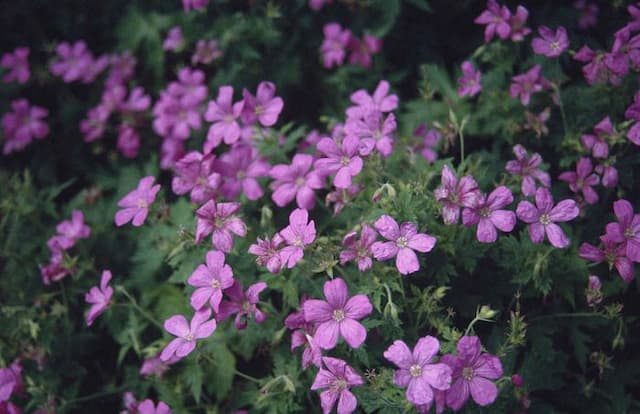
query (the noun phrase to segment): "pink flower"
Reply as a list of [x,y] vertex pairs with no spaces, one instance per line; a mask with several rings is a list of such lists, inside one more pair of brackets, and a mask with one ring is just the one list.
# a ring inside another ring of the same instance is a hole
[[337,23],[328,23],[323,27],[324,39],[320,49],[323,56],[323,66],[328,69],[335,65],[340,66],[343,64],[346,53],[345,51],[352,33],[347,29],[343,30],[341,26]]
[[283,108],[284,103],[281,97],[275,96],[276,86],[271,82],[263,81],[258,86],[255,98],[247,89],[243,89],[244,107],[242,113],[242,119],[245,124],[252,124],[259,121],[262,126],[267,127],[273,126],[277,121],[279,115]]
[[462,70],[462,77],[458,79],[459,88],[458,89],[458,93],[461,98],[467,96],[472,97],[476,95],[480,92],[482,88],[481,81],[481,72],[475,69],[474,65],[469,61],[464,61],[461,66]]
[[398,105],[398,99],[397,95],[389,95],[390,86],[389,82],[385,80],[381,80],[378,84],[372,96],[367,91],[363,89],[358,90],[353,93],[350,98],[355,105],[346,110],[347,116],[350,118],[364,118],[367,113],[374,110],[385,113],[390,112],[396,109]]
[[387,215],[383,215],[375,222],[374,226],[383,237],[389,241],[383,242],[376,242],[372,244],[371,250],[375,258],[380,261],[384,261],[396,257],[396,266],[402,275],[406,275],[418,271],[420,266],[415,251],[425,253],[431,251],[436,243],[436,238],[430,235],[423,233],[417,233],[417,224],[409,222],[405,222],[400,225],[391,217]]
[[585,30],[596,25],[598,21],[598,16],[599,8],[596,4],[589,2],[585,0],[577,0],[574,2],[574,6],[580,13],[579,15],[578,26],[581,30]]
[[214,61],[218,59],[222,56],[222,52],[219,48],[217,40],[213,39],[206,40],[204,39],[199,39],[196,44],[196,50],[192,56],[191,61],[192,65],[196,65],[199,63],[207,65]]
[[622,199],[614,202],[614,213],[619,222],[613,222],[606,225],[606,236],[613,241],[617,243],[624,243],[626,250],[626,254],[629,259],[635,262],[640,262],[640,214],[634,214],[633,207],[629,201]]
[[2,117],[2,124],[5,142],[3,148],[3,154],[7,155],[13,152],[23,150],[34,139],[44,139],[49,133],[49,128],[47,124],[43,119],[48,116],[48,111],[44,108],[37,106],[30,106],[29,102],[25,99],[11,101],[12,112],[5,113]]
[[246,328],[248,318],[253,316],[256,323],[260,323],[264,322],[266,318],[266,314],[256,307],[259,301],[259,295],[268,285],[264,282],[260,282],[250,285],[243,294],[242,284],[235,279],[233,285],[224,292],[230,300],[225,300],[221,302],[217,316],[217,321],[222,322],[234,314],[236,314],[234,323],[237,330],[242,330]]
[[436,200],[442,203],[442,214],[445,224],[455,224],[459,221],[460,207],[466,207],[470,208],[475,205],[480,194],[477,183],[473,177],[469,175],[463,177],[459,182],[455,174],[448,165],[444,165],[441,174],[441,186],[434,191]]
[[137,414],[171,414],[171,410],[167,404],[161,401],[158,402],[157,407],[151,399],[146,399],[140,403],[137,407]]
[[541,91],[548,87],[549,83],[541,74],[541,65],[534,65],[531,69],[524,73],[513,77],[511,86],[510,87],[510,96],[515,97],[519,97],[521,102],[525,106],[529,104],[531,95]]
[[298,207],[308,210],[314,209],[315,201],[315,197],[314,190],[316,190],[324,188],[324,182],[320,175],[313,171],[309,171],[313,162],[313,158],[311,155],[298,153],[293,157],[291,165],[279,164],[272,167],[269,174],[275,181],[270,184],[273,190],[272,199],[278,207],[284,207],[295,198],[297,203]]
[[172,357],[183,358],[191,353],[196,348],[196,340],[207,338],[216,330],[217,325],[215,319],[208,320],[211,315],[211,308],[206,308],[195,312],[190,324],[183,315],[175,315],[171,317],[164,322],[164,327],[167,332],[177,337],[170,342],[162,351],[160,358],[163,362],[169,361]]
[[525,129],[534,131],[537,138],[541,138],[543,136],[548,136],[549,130],[546,124],[550,117],[550,107],[547,107],[538,114],[533,113],[525,110],[525,115],[527,119],[527,122],[524,126]]
[[133,56],[132,56],[130,51],[126,50],[120,54],[115,54],[110,57],[110,71],[104,86],[109,87],[120,84],[124,84],[134,76],[137,59]]
[[563,26],[558,27],[555,33],[547,26],[539,26],[538,31],[541,37],[534,38],[532,41],[532,47],[535,53],[539,55],[543,55],[551,58],[560,56],[569,46],[569,42],[566,30]]
[[215,313],[218,313],[221,300],[222,302],[223,290],[232,286],[234,279],[231,267],[225,263],[225,257],[223,253],[218,251],[209,251],[206,256],[206,264],[199,265],[186,282],[190,285],[196,288],[191,297],[191,306],[196,310],[200,310],[208,301]]
[[398,386],[407,388],[406,397],[408,401],[418,405],[431,404],[434,398],[434,390],[445,390],[450,387],[452,370],[448,365],[441,363],[431,363],[439,350],[439,342],[434,336],[426,336],[419,339],[412,352],[404,341],[396,340],[383,354],[385,358],[396,365],[399,369],[394,372],[393,383]]
[[229,152],[225,153],[218,159],[214,161],[214,169],[221,173],[225,179],[221,189],[222,194],[228,199],[233,199],[239,196],[242,191],[248,200],[256,200],[263,196],[263,191],[257,179],[268,176],[270,170],[270,166],[264,159],[260,157],[258,151],[249,145],[241,144],[233,146]]
[[359,348],[365,340],[367,335],[366,329],[358,320],[367,317],[373,310],[371,303],[366,295],[359,294],[348,299],[348,288],[343,279],[338,278],[325,282],[323,291],[326,300],[308,299],[303,305],[305,322],[317,324],[314,339],[315,344],[324,349],[332,349],[336,346],[339,336],[342,336],[348,345],[353,348]]
[[88,143],[102,138],[104,134],[111,111],[102,104],[88,110],[87,117],[80,122],[80,130],[84,135],[84,141]]
[[330,4],[334,1],[332,0],[309,0],[309,6],[312,10],[317,11],[321,9],[325,4]]
[[177,161],[181,159],[185,155],[184,144],[183,140],[166,137],[162,142],[160,153],[160,167],[164,169],[168,169],[174,167]]
[[564,172],[560,174],[559,179],[568,183],[571,190],[575,193],[582,192],[585,200],[589,204],[593,204],[597,203],[599,198],[597,193],[592,187],[600,183],[600,179],[593,171],[593,166],[590,158],[584,157],[579,160],[576,168],[576,172],[570,171]]
[[360,138],[360,144],[359,151],[361,156],[368,156],[375,150],[386,158],[393,152],[393,137],[396,130],[396,122],[394,114],[390,113],[385,119],[382,112],[377,110],[371,110],[361,119],[349,118],[345,127],[347,135]]
[[117,149],[121,152],[122,155],[128,158],[135,158],[138,154],[140,146],[140,137],[138,133],[134,127],[125,123],[121,123],[118,127]]
[[516,11],[508,20],[510,27],[511,31],[509,36],[512,41],[517,42],[524,40],[524,37],[531,33],[531,29],[525,25],[527,20],[529,12],[524,6],[518,4]]
[[158,100],[155,104],[153,110],[153,130],[159,135],[166,138],[174,140],[186,140],[190,137],[191,129],[196,130],[201,128],[201,117],[198,107],[185,106],[182,101],[182,96],[174,96],[168,91],[162,91]]
[[328,357],[323,357],[322,360],[327,369],[320,369],[311,387],[311,390],[327,389],[320,394],[321,405],[324,414],[329,414],[338,401],[337,414],[349,414],[355,411],[357,407],[357,399],[349,389],[352,386],[357,386],[365,384],[363,380],[358,373],[344,361],[336,358]]
[[168,86],[168,90],[171,95],[175,97],[179,97],[181,106],[185,108],[194,108],[200,105],[207,97],[208,89],[204,83],[205,81],[205,74],[200,70],[192,70],[189,68],[183,68],[178,73],[178,81],[171,82]]
[[628,66],[624,55],[620,54],[608,53],[601,51],[595,52],[585,45],[573,56],[575,60],[585,63],[582,69],[585,78],[589,85],[608,82],[614,85],[619,85],[622,77],[626,75],[628,71]]
[[359,270],[363,272],[372,267],[372,257],[373,253],[371,248],[377,238],[378,234],[372,227],[367,224],[363,224],[359,241],[356,240],[356,232],[354,231],[347,234],[343,240],[343,249],[340,253],[340,264],[343,265],[352,260],[357,260]]
[[317,149],[327,157],[317,159],[314,163],[314,167],[319,174],[325,176],[336,173],[333,182],[336,188],[349,188],[352,184],[352,177],[358,175],[362,169],[363,164],[362,159],[358,156],[359,140],[356,136],[347,136],[339,145],[334,139],[327,137],[323,138],[317,145]]
[[40,265],[40,270],[42,278],[43,284],[48,285],[53,281],[53,282],[61,280],[65,277],[75,272],[75,268],[70,266],[66,263],[64,263],[64,257],[61,251],[57,251],[52,254],[49,265],[44,266]]
[[95,60],[91,52],[84,41],[78,41],[72,45],[66,42],[61,43],[56,47],[57,58],[51,63],[50,70],[52,74],[62,77],[64,82],[68,83],[79,80],[85,83],[91,83],[108,64],[108,58],[105,56]]
[[30,72],[28,59],[30,51],[29,47],[17,47],[12,53],[10,52],[3,54],[0,60],[0,66],[9,71],[3,76],[3,82],[8,83],[16,81],[20,84],[23,84],[27,82],[30,76]]
[[497,239],[497,228],[504,232],[511,232],[516,224],[516,216],[514,212],[501,209],[513,202],[513,196],[510,190],[504,186],[499,186],[487,197],[480,195],[476,205],[472,208],[465,208],[462,213],[462,221],[465,226],[478,225],[476,235],[479,242],[486,243],[494,243]]
[[359,65],[365,68],[369,68],[372,63],[372,56],[380,51],[382,47],[382,40],[369,34],[365,34],[361,42],[357,37],[352,35],[349,40],[348,46],[351,51],[349,58],[349,63],[353,65]]
[[328,193],[325,198],[325,205],[329,206],[333,203],[333,215],[335,216],[340,213],[343,209],[357,194],[361,192],[364,187],[360,185],[353,184],[349,188],[345,189],[337,189]]
[[613,134],[613,127],[609,115],[600,121],[594,128],[595,135],[587,134],[582,135],[581,140],[582,144],[588,151],[592,151],[593,158],[607,158],[609,154],[609,150],[607,142],[604,138]]
[[532,242],[537,244],[542,242],[546,235],[552,245],[557,248],[566,248],[569,244],[569,240],[556,222],[564,222],[572,220],[578,216],[580,211],[574,200],[569,199],[563,200],[554,206],[552,196],[550,192],[547,188],[541,187],[536,190],[535,198],[536,206],[528,201],[522,201],[517,205],[516,213],[519,219],[529,224],[527,228]]
[[175,163],[175,175],[172,181],[172,188],[173,192],[179,195],[190,192],[190,197],[192,202],[200,204],[204,203],[214,197],[221,183],[221,175],[213,170],[214,154],[204,155],[196,151],[192,151]]
[[162,377],[165,372],[169,369],[169,365],[173,364],[181,360],[175,356],[164,362],[160,358],[160,354],[155,355],[155,356],[145,359],[140,369],[139,374],[143,376],[149,376],[154,375],[158,377]]
[[281,250],[280,255],[283,264],[286,262],[288,269],[292,268],[304,257],[304,247],[309,245],[315,240],[316,236],[315,221],[308,221],[308,211],[304,209],[296,209],[289,215],[289,225],[279,232],[280,235],[287,245]]
[[422,138],[422,142],[417,145],[417,149],[427,162],[432,163],[439,158],[436,147],[442,138],[442,134],[436,129],[427,129],[426,125],[422,123],[414,130],[413,135],[418,138]]
[[[19,362],[14,362],[8,367],[0,369],[0,403],[7,402],[13,394],[19,394],[23,392],[22,373],[22,367]],[[1,404],[0,408],[2,408]]]
[[202,11],[208,6],[209,0],[182,0],[183,8],[185,13],[189,12],[191,10]]
[[100,286],[93,286],[85,295],[85,302],[90,303],[91,307],[86,316],[86,320],[87,326],[91,326],[97,317],[106,311],[110,304],[111,299],[113,295],[113,288],[107,285],[113,276],[109,270],[104,270],[101,277]]
[[598,164],[595,168],[596,173],[601,175],[601,182],[604,187],[609,188],[616,188],[618,181],[618,172],[616,168],[612,166],[604,164]]
[[240,138],[240,128],[237,119],[243,111],[244,101],[233,103],[233,87],[229,86],[220,86],[217,101],[209,101],[208,107],[204,117],[207,122],[214,122],[210,128],[207,135],[207,152],[221,144],[223,138],[226,144],[233,144]]
[[307,369],[312,364],[319,368],[322,368],[322,349],[315,344],[312,336],[315,332],[315,325],[306,322],[304,315],[303,306],[308,297],[303,296],[300,303],[301,310],[288,315],[284,322],[285,325],[288,329],[293,330],[291,338],[291,353],[297,348],[304,345],[304,349],[302,357],[302,365],[303,369]]
[[246,234],[247,230],[245,223],[239,218],[234,215],[240,208],[240,203],[234,202],[218,203],[214,200],[210,200],[196,211],[197,221],[195,243],[198,244],[205,237],[212,233],[212,243],[215,248],[225,253],[229,253],[233,247],[233,242],[232,233],[243,238]]
[[486,43],[490,42],[496,33],[503,40],[509,37],[511,31],[511,27],[508,22],[511,17],[511,13],[506,6],[502,5],[502,6],[494,0],[488,0],[486,8],[474,21],[475,24],[486,25],[484,35]]
[[84,223],[84,215],[82,211],[78,210],[73,210],[72,215],[72,219],[63,221],[56,226],[57,235],[51,238],[47,243],[51,251],[67,250],[74,246],[79,239],[85,239],[89,237],[91,233],[90,227]]
[[535,179],[547,188],[551,186],[549,174],[539,169],[542,162],[541,156],[537,153],[532,154],[530,158],[525,148],[522,145],[518,144],[513,147],[513,151],[516,156],[516,160],[511,160],[507,162],[505,169],[509,173],[522,176],[523,180],[521,186],[522,195],[531,196],[535,194],[536,190]]
[[282,268],[283,264],[284,264],[280,253],[280,249],[285,240],[277,233],[272,239],[265,237],[265,239],[257,238],[257,243],[251,245],[248,251],[249,253],[257,256],[256,261],[257,265],[265,266],[272,273],[278,273]]
[[446,361],[452,368],[452,381],[451,386],[446,393],[446,404],[457,411],[464,405],[470,395],[479,406],[486,406],[492,404],[498,396],[498,388],[493,381],[501,377],[503,373],[502,365],[498,357],[487,353],[483,353],[480,341],[477,336],[463,336],[457,343],[457,355],[449,355]]
[[118,202],[118,206],[124,208],[116,213],[115,218],[115,224],[119,227],[131,221],[132,225],[137,227],[143,224],[149,212],[149,206],[153,203],[160,188],[159,184],[153,185],[155,178],[152,176],[147,176],[140,180],[137,188],[129,193]]
[[181,29],[178,25],[170,29],[164,41],[162,46],[163,50],[175,52],[179,51],[182,48],[184,41]]
[[603,297],[601,290],[601,282],[598,276],[590,275],[588,279],[588,285],[586,290],[585,288],[585,296],[587,303],[589,307],[594,307],[602,301]]

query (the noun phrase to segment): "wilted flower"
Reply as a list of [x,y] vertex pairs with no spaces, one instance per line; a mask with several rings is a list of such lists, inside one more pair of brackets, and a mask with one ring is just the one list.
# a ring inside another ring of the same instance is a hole
[[585,291],[585,295],[587,302],[588,306],[593,307],[602,302],[603,296],[601,290],[601,282],[598,276],[590,275],[588,279],[588,285]]

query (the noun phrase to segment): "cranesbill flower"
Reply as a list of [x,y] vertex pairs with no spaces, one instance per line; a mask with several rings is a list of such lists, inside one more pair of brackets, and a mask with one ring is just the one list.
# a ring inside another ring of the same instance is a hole
[[162,91],[159,99],[155,104],[153,110],[154,119],[152,125],[155,132],[166,139],[179,140],[186,140],[190,137],[191,129],[201,129],[201,115],[197,107],[183,105],[180,95],[176,96],[172,95],[169,91]]
[[360,138],[360,144],[359,151],[361,156],[369,156],[374,150],[380,153],[385,158],[389,156],[393,150],[393,136],[397,128],[395,116],[391,113],[384,117],[382,112],[378,110],[371,110],[361,119],[349,118],[345,127],[346,134]]
[[376,240],[378,234],[373,227],[367,224],[363,224],[360,237],[360,240],[356,240],[356,232],[354,231],[347,234],[343,240],[343,249],[340,253],[340,264],[343,265],[350,261],[356,260],[358,265],[358,269],[363,272],[372,267],[372,257],[373,253],[371,247]]
[[52,253],[49,264],[45,266],[40,265],[40,270],[43,284],[48,285],[52,282],[58,281],[71,274],[75,272],[75,268],[71,267],[64,263],[64,259],[62,251],[58,251]]
[[531,239],[533,243],[542,243],[546,235],[552,245],[557,248],[566,248],[569,244],[569,240],[556,222],[564,222],[572,220],[578,216],[580,211],[574,200],[568,199],[563,200],[554,206],[552,196],[550,192],[547,188],[541,187],[536,190],[535,201],[535,206],[528,201],[522,201],[517,205],[516,213],[519,219],[529,224],[527,228]]
[[285,325],[288,329],[293,330],[291,337],[291,353],[300,346],[304,346],[302,357],[302,365],[303,369],[307,369],[312,364],[319,368],[322,368],[322,361],[321,363],[322,352],[321,348],[316,345],[313,338],[315,331],[315,327],[312,323],[307,323],[304,317],[303,304],[309,297],[303,296],[300,303],[301,310],[288,315],[284,322]]
[[163,50],[171,51],[174,52],[178,51],[182,48],[184,41],[182,34],[181,28],[179,26],[175,26],[170,29],[164,41],[162,46]]
[[609,116],[607,116],[598,123],[594,128],[595,134],[583,134],[581,137],[581,141],[583,145],[587,150],[592,152],[593,157],[602,159],[607,158],[609,154],[608,142],[603,138],[612,134],[613,134],[613,126]]
[[472,62],[468,61],[464,61],[461,66],[462,70],[462,76],[458,80],[459,87],[458,90],[458,94],[461,98],[467,96],[472,97],[476,95],[480,92],[482,88],[481,81],[481,72],[478,70],[476,70]]
[[382,47],[382,40],[369,34],[365,34],[361,40],[352,35],[349,40],[348,47],[351,51],[349,58],[349,63],[353,65],[359,65],[365,68],[369,68],[372,63],[372,56],[380,51]]
[[477,225],[476,238],[483,243],[492,243],[496,241],[497,237],[496,227],[504,232],[511,232],[516,224],[516,217],[515,212],[501,209],[513,202],[513,196],[510,190],[504,186],[499,186],[486,197],[485,195],[480,195],[476,205],[472,208],[465,208],[462,213],[462,221],[465,226]]
[[193,66],[199,63],[206,65],[209,64],[222,56],[222,52],[219,48],[217,40],[213,39],[206,40],[204,39],[199,39],[196,44],[196,50],[192,56],[191,61]]
[[436,189],[434,193],[436,200],[442,203],[442,215],[445,224],[455,224],[459,221],[460,207],[466,207],[470,208],[475,205],[480,194],[477,183],[473,177],[469,175],[462,177],[459,182],[454,172],[448,165],[444,165],[441,174],[441,186]]
[[570,171],[564,172],[560,174],[559,179],[568,183],[571,190],[576,193],[582,192],[585,200],[588,204],[593,204],[597,203],[599,198],[597,193],[593,188],[593,186],[597,185],[600,181],[599,177],[593,172],[593,166],[590,158],[582,157],[577,164],[576,172]]
[[140,180],[137,188],[129,193],[118,202],[118,206],[124,208],[116,213],[115,218],[115,225],[121,226],[131,221],[132,225],[137,227],[143,224],[149,212],[149,207],[155,200],[157,194],[160,189],[160,184],[153,185],[155,178],[152,176],[147,176]]
[[308,210],[314,209],[315,201],[315,196],[314,191],[324,187],[324,182],[320,175],[314,171],[309,171],[313,162],[313,156],[306,154],[297,154],[293,157],[291,165],[279,164],[272,167],[269,174],[275,181],[270,184],[273,190],[272,199],[278,207],[284,207],[295,198],[297,203],[298,207]]
[[334,139],[327,137],[323,138],[317,145],[317,149],[327,157],[317,159],[314,163],[314,167],[319,174],[326,176],[335,173],[333,182],[336,188],[347,188],[351,186],[353,177],[359,174],[362,169],[363,163],[361,158],[357,155],[360,143],[358,138],[354,136],[347,136],[339,145]]
[[209,251],[206,256],[206,264],[199,265],[188,279],[188,284],[196,288],[191,297],[191,305],[194,309],[199,310],[208,302],[216,313],[218,313],[224,290],[230,287],[233,283],[233,273],[231,267],[225,263],[225,257],[223,253],[219,251]]
[[186,13],[192,10],[201,11],[205,9],[208,6],[209,0],[182,0],[183,8],[185,13]]
[[526,149],[522,145],[518,144],[512,148],[517,160],[511,160],[507,162],[505,169],[509,173],[522,176],[521,192],[526,196],[531,196],[535,194],[536,190],[535,180],[546,187],[550,187],[551,183],[549,174],[539,169],[542,162],[542,158],[537,152],[529,156]]
[[56,48],[57,57],[51,65],[50,70],[52,74],[62,77],[64,82],[67,83],[83,79],[87,74],[91,72],[91,67],[93,64],[93,57],[84,41],[77,41],[72,45],[66,42],[60,43]]
[[601,290],[601,282],[598,276],[590,275],[588,279],[588,284],[585,290],[585,296],[587,303],[589,307],[594,307],[602,301],[603,297]]
[[123,123],[118,126],[118,133],[117,142],[116,146],[122,155],[128,158],[135,158],[138,154],[140,146],[140,136],[137,131],[134,127],[126,123]]
[[315,343],[322,349],[332,349],[336,346],[339,336],[342,336],[349,346],[353,348],[359,348],[365,340],[367,334],[366,329],[358,320],[366,317],[372,312],[373,308],[371,303],[366,295],[359,294],[349,298],[347,286],[343,279],[337,278],[326,282],[323,289],[326,300],[309,299],[303,303],[303,311],[306,322],[316,324],[314,339]]
[[622,199],[614,202],[614,213],[619,222],[613,222],[606,225],[606,235],[613,241],[619,243],[624,243],[626,250],[626,254],[629,259],[635,262],[640,262],[640,214],[634,214],[633,207],[629,201]]
[[207,134],[207,143],[210,149],[216,148],[221,143],[223,139],[226,144],[232,144],[238,140],[240,136],[240,127],[236,119],[241,115],[244,105],[244,101],[233,103],[233,86],[221,86],[216,101],[210,100],[204,116],[206,121],[213,122]]
[[399,369],[394,372],[393,383],[398,386],[407,388],[406,395],[407,400],[418,405],[431,404],[434,398],[434,390],[445,390],[450,387],[452,370],[448,365],[441,363],[431,363],[439,350],[439,342],[434,336],[426,336],[419,339],[412,352],[402,340],[396,340],[383,354],[385,358],[396,365]]
[[181,106],[185,108],[194,108],[199,106],[207,97],[208,89],[205,83],[205,74],[200,70],[193,70],[189,68],[183,68],[178,73],[177,80],[170,83],[167,88],[168,92],[173,96],[179,98]]
[[11,366],[9,367],[0,369],[0,403],[8,401],[12,395],[17,389],[21,380],[19,376],[19,372],[14,371]]
[[161,361],[159,352],[157,355],[145,359],[140,369],[139,374],[143,376],[149,376],[154,375],[158,377],[162,377],[164,373],[168,370],[170,365],[177,362],[181,359],[176,357],[175,356],[166,361]]
[[525,115],[527,120],[526,124],[524,126],[525,129],[534,131],[537,138],[541,138],[543,136],[547,136],[549,132],[546,122],[549,120],[551,111],[550,107],[547,107],[538,114],[533,113],[529,111],[525,111]]
[[343,30],[340,24],[334,22],[326,24],[323,28],[324,39],[320,49],[323,56],[323,64],[325,68],[329,69],[333,67],[334,65],[339,66],[343,64],[346,53],[345,51],[352,33],[347,29]]
[[334,1],[332,0],[309,0],[309,6],[312,10],[317,11],[321,9],[325,4],[330,4]]
[[85,142],[92,142],[96,140],[101,139],[104,135],[108,120],[111,114],[111,111],[103,105],[99,105],[87,111],[87,116],[80,121],[80,131],[83,133]]
[[128,80],[132,79],[135,73],[135,68],[137,64],[137,59],[133,56],[129,50],[126,50],[120,54],[114,54],[109,57],[110,65],[109,75],[105,81],[105,87],[111,87],[120,84],[120,85],[125,84]]
[[216,203],[215,200],[210,200],[196,211],[197,221],[195,243],[198,244],[205,237],[212,233],[212,242],[215,248],[225,253],[230,252],[233,247],[233,242],[232,233],[243,238],[246,234],[247,230],[245,223],[239,218],[234,215],[240,208],[240,203],[234,202],[230,202]]
[[222,179],[220,174],[213,171],[213,164],[215,156],[213,154],[205,155],[193,150],[175,163],[175,175],[172,181],[172,188],[173,192],[179,195],[189,192],[192,202],[200,204],[205,202],[214,197],[220,185]]
[[308,216],[308,211],[304,209],[296,209],[289,215],[289,225],[279,232],[287,246],[282,249],[280,255],[283,264],[286,262],[288,269],[292,268],[304,257],[304,247],[310,244],[315,240],[316,234],[315,223],[313,220],[309,221]]
[[516,13],[511,16],[508,20],[510,27],[511,31],[509,36],[511,40],[515,42],[519,42],[523,40],[527,35],[531,33],[531,29],[525,25],[528,18],[529,13],[527,9],[522,5],[518,5],[516,9]]
[[348,118],[363,118],[369,112],[373,110],[379,111],[384,113],[394,111],[398,105],[398,98],[396,94],[389,95],[390,86],[389,82],[385,80],[381,80],[376,87],[376,88],[371,96],[366,90],[362,89],[356,91],[350,96],[350,100],[356,105],[351,107],[347,108],[346,113]]
[[535,65],[525,73],[513,77],[511,86],[510,87],[510,97],[519,97],[521,103],[525,106],[529,104],[531,95],[541,91],[548,87],[549,83],[541,74],[541,65]]
[[71,221],[67,220],[63,221],[56,226],[57,235],[50,239],[47,243],[50,249],[54,251],[57,249],[66,250],[72,247],[80,239],[85,239],[89,237],[91,232],[90,227],[84,223],[84,215],[82,211],[73,209]]
[[237,144],[215,161],[213,165],[214,169],[223,175],[224,181],[221,187],[222,194],[228,199],[233,199],[239,196],[242,191],[248,200],[256,200],[263,196],[263,191],[257,179],[268,176],[270,170],[270,166],[268,162],[261,158],[257,150],[249,145],[241,144]]
[[91,326],[97,317],[106,311],[110,304],[111,299],[113,295],[113,288],[108,285],[112,277],[110,270],[104,270],[101,277],[100,286],[93,286],[85,295],[85,302],[90,303],[91,307],[86,316],[86,320],[87,326]]
[[283,108],[284,102],[281,97],[275,96],[276,88],[275,83],[264,81],[258,85],[255,97],[246,89],[243,90],[244,107],[242,113],[242,119],[245,124],[253,124],[258,120],[263,127],[270,127],[276,123],[279,115]]
[[19,151],[23,149],[35,139],[44,139],[49,133],[49,128],[47,124],[44,120],[48,115],[48,110],[38,106],[30,106],[29,102],[25,99],[19,99],[11,102],[12,112],[5,113],[2,117],[2,124],[5,142],[3,148],[3,154],[9,154],[15,151]]
[[343,209],[364,187],[361,185],[352,184],[349,188],[345,189],[337,189],[328,193],[325,198],[325,205],[329,206],[333,203],[333,215],[335,216],[340,213]]
[[543,55],[551,58],[560,56],[569,46],[569,42],[566,29],[560,25],[555,32],[547,26],[539,26],[538,31],[541,37],[534,38],[532,41],[532,48],[536,54]]
[[580,13],[579,14],[578,26],[581,30],[585,30],[597,24],[598,20],[599,7],[594,3],[588,2],[585,0],[576,0],[573,5]]
[[234,324],[237,329],[241,330],[246,328],[248,319],[253,315],[254,319],[257,323],[262,323],[266,318],[267,314],[256,307],[259,301],[259,295],[268,285],[264,282],[259,282],[249,286],[245,292],[243,292],[242,284],[235,279],[233,285],[223,292],[231,300],[223,300],[220,305],[217,319],[220,323],[236,313]]
[[498,394],[498,389],[493,381],[501,377],[503,373],[502,365],[498,357],[487,353],[483,353],[480,341],[477,336],[463,336],[457,343],[457,355],[451,357],[447,360],[451,362],[452,370],[452,380],[451,387],[446,393],[447,405],[457,411],[464,405],[470,395],[479,406],[486,406],[494,402]]
[[416,151],[420,151],[421,154],[427,162],[432,163],[439,158],[436,147],[442,138],[442,134],[435,128],[427,129],[426,125],[422,123],[414,130],[413,135],[418,138],[422,138],[422,142],[418,143]]
[[190,323],[181,315],[175,315],[171,317],[164,322],[164,327],[167,332],[177,337],[170,342],[163,350],[160,356],[161,360],[166,362],[174,356],[179,358],[183,358],[191,353],[196,348],[196,340],[207,338],[216,330],[217,325],[215,319],[208,320],[212,312],[210,308],[205,308],[195,312]]
[[364,382],[360,375],[344,361],[336,358],[328,357],[323,357],[322,360],[327,369],[320,369],[311,387],[311,390],[327,389],[320,394],[321,405],[324,414],[330,413],[337,400],[338,403],[337,410],[337,414],[349,414],[355,411],[357,407],[357,399],[349,389],[352,386],[364,385]]
[[8,83],[16,81],[20,84],[23,84],[27,82],[30,76],[30,72],[28,59],[30,51],[29,47],[18,47],[12,52],[5,53],[0,60],[0,66],[9,71],[3,76],[3,82]]
[[137,407],[137,414],[171,414],[171,410],[167,404],[161,401],[160,400],[156,406],[151,399],[146,399],[140,403]]
[[511,16],[511,13],[506,6],[502,5],[502,6],[494,0],[488,0],[487,3],[486,8],[474,21],[475,24],[486,25],[484,34],[485,42],[486,43],[490,42],[496,33],[503,40],[508,38],[511,31],[511,27],[508,22]]
[[284,263],[280,254],[280,250],[285,240],[277,233],[272,239],[265,237],[265,239],[257,238],[257,242],[249,247],[248,253],[258,256],[256,260],[257,265],[265,266],[272,273],[277,273],[281,270]]

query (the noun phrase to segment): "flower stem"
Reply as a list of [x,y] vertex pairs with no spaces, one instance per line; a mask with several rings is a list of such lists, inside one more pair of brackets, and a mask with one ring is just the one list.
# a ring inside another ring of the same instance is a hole
[[235,375],[239,376],[250,381],[260,384],[261,382],[260,380],[247,374],[246,374],[234,369],[234,371]]
[[158,327],[159,329],[164,330],[163,325],[152,316],[148,312],[138,305],[136,300],[132,297],[124,287],[120,285],[116,286],[116,290],[124,295],[128,299],[130,303],[129,305],[136,309],[139,313],[152,323]]

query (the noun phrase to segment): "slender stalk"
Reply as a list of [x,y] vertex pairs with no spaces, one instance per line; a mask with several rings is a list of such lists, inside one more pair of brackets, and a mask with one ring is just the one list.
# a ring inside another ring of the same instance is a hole
[[235,375],[239,376],[250,381],[260,384],[261,382],[260,380],[247,374],[241,372],[237,370],[234,370]]
[[126,387],[120,387],[115,389],[107,391],[103,391],[72,399],[64,401],[62,406],[63,408],[68,405],[95,400],[110,396],[116,394],[120,394],[128,388]]
[[159,329],[164,330],[163,325],[152,316],[148,312],[138,305],[136,300],[132,297],[124,287],[120,285],[121,286],[116,286],[116,290],[123,294],[129,301],[130,303],[124,305],[129,305],[136,309],[139,313],[152,323],[158,327]]
[[569,130],[565,111],[559,87],[554,83],[552,83],[552,87],[557,96],[558,100],[558,105],[560,109],[562,121],[563,123],[564,135],[566,136]]

